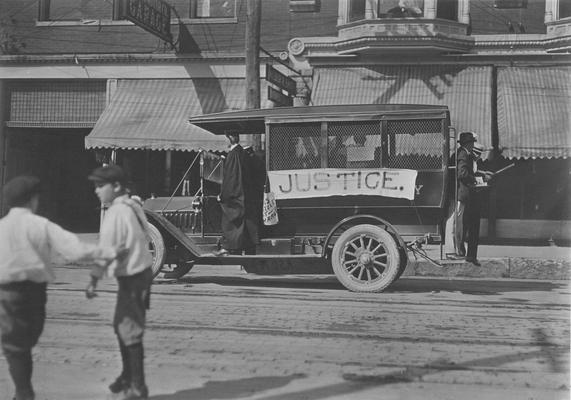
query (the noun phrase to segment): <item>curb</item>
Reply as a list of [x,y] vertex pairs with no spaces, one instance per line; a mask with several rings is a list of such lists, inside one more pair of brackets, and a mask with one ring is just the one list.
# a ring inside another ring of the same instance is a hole
[[464,261],[446,261],[441,268],[427,261],[414,260],[410,260],[402,276],[451,277],[456,277],[502,279],[528,279],[551,280],[569,280],[571,277],[571,261],[507,257],[505,258],[496,258],[480,259],[481,265],[478,267]]
[[[482,265],[478,267],[464,261],[444,261],[441,268],[421,258],[415,260],[414,255],[409,252],[409,262],[402,276],[431,277],[451,277],[493,279],[527,279],[550,280],[571,280],[571,254],[568,248],[546,248],[518,247],[510,248],[509,255],[521,254],[525,257],[489,257],[498,253],[498,251],[493,252],[494,246],[482,246],[481,252],[484,256],[487,250],[488,257],[479,257]],[[98,237],[97,233],[79,234],[82,240],[91,243],[95,243]],[[530,258],[531,253],[537,253],[541,256],[549,256],[545,251],[556,252],[549,255],[564,258],[563,259]],[[438,252],[436,248],[429,255],[434,258]],[[498,245],[495,249],[504,251],[506,249]]]

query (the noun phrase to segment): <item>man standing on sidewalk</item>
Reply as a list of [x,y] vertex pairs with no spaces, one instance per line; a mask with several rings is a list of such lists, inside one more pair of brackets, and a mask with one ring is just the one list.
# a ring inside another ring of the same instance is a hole
[[[454,237],[460,256],[463,253],[465,248],[464,243],[467,242],[466,261],[476,266],[480,266],[477,256],[477,252],[479,241],[480,215],[480,210],[481,204],[479,198],[479,192],[484,185],[491,179],[492,174],[487,171],[478,171],[477,162],[482,152],[482,148],[478,145],[478,150],[474,153],[474,149],[476,142],[476,135],[472,132],[461,132],[459,140],[460,147],[457,153],[456,173],[457,179],[457,199],[454,232]],[[480,180],[476,179],[476,175],[481,176]]]

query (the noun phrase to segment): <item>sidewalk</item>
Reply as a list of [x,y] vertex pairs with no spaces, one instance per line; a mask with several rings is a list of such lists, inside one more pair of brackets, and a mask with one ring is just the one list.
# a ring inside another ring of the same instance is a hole
[[[523,279],[567,280],[571,279],[571,248],[567,247],[547,246],[512,246],[480,245],[478,251],[478,257],[482,265],[478,267],[462,261],[440,260],[440,246],[428,246],[424,249],[429,257],[442,265],[438,266],[421,257],[415,257],[413,252],[408,252],[409,262],[403,276],[450,277],[462,277],[492,279],[502,278]],[[92,243],[97,242],[98,234],[94,233],[84,233],[79,235],[82,240]]]

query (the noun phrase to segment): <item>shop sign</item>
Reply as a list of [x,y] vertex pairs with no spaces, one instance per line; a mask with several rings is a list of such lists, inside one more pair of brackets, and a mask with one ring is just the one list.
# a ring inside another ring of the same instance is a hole
[[293,106],[293,98],[284,94],[280,91],[272,87],[268,86],[268,99],[273,102],[278,106]]
[[296,86],[296,82],[291,78],[285,75],[269,64],[266,64],[266,80],[281,89],[287,92],[290,96],[295,96],[297,91]]
[[167,42],[172,44],[172,35],[170,30],[171,12],[171,7],[165,0],[123,0],[122,11],[122,17],[130,21]]

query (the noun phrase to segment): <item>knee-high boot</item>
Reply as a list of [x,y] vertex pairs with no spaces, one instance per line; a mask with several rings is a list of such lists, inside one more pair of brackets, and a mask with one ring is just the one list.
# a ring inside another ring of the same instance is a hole
[[109,385],[109,388],[112,393],[118,393],[130,387],[131,381],[131,368],[129,358],[129,353],[126,346],[119,339],[119,346],[121,355],[122,363],[122,370],[121,374],[117,377],[115,381]]
[[144,399],[148,398],[148,389],[145,382],[144,367],[144,352],[143,343],[127,346],[128,357],[131,375],[131,385],[124,393],[125,395],[123,400],[132,399]]
[[27,351],[19,352],[5,352],[5,356],[8,362],[9,367],[9,371],[15,386],[16,395],[15,400],[33,400],[35,396],[31,380],[33,369],[33,364],[31,350]]

